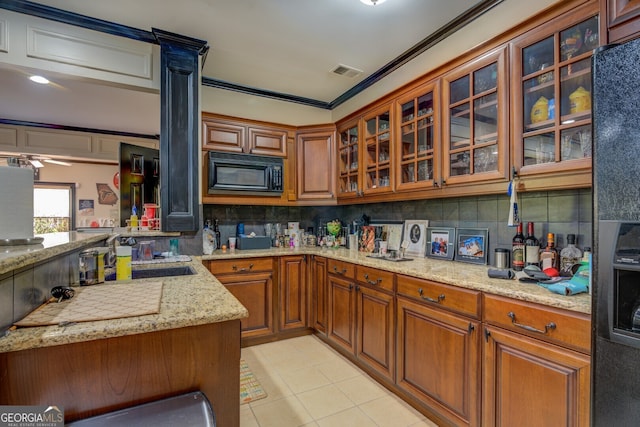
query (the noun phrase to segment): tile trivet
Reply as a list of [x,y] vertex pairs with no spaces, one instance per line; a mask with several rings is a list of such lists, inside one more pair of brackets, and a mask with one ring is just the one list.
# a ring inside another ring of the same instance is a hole
[[113,319],[159,313],[163,282],[151,282],[139,283],[128,283],[90,286],[75,288],[76,292],[74,297],[59,303],[54,300],[40,307],[15,324],[20,327],[54,325],[69,322],[82,322]]
[[242,358],[240,361],[240,405],[244,404],[264,398],[268,395],[267,394],[255,376],[250,369],[247,363]]

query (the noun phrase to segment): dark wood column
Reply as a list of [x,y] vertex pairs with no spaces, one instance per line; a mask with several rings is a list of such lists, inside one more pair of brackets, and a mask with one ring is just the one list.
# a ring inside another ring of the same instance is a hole
[[160,86],[161,106],[160,149],[161,221],[163,231],[196,231],[199,227],[199,182],[198,167],[199,145],[199,96],[200,74],[199,56],[208,50],[207,42],[153,28],[153,33],[161,47],[161,82]]

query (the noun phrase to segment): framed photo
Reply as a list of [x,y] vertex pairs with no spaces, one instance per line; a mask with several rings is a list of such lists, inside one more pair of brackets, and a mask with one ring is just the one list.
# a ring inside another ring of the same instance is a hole
[[375,235],[376,231],[374,226],[368,225],[370,226],[362,226],[361,233],[359,241],[359,252],[371,253],[374,251],[375,245]]
[[428,227],[427,232],[426,257],[448,260],[453,260],[456,250],[455,251],[456,239],[456,228],[438,227]]
[[457,236],[457,242],[455,259],[464,262],[480,264],[487,264],[488,236],[488,229],[459,228],[456,230]]
[[375,227],[375,240],[386,240],[388,243],[388,250],[393,251],[398,251],[402,242],[403,232],[403,221],[380,221],[371,221],[369,225]]
[[425,256],[425,250],[427,237],[426,232],[428,225],[428,220],[406,220],[404,224],[404,235],[403,240],[408,242],[408,246],[406,249],[406,254],[417,256]]

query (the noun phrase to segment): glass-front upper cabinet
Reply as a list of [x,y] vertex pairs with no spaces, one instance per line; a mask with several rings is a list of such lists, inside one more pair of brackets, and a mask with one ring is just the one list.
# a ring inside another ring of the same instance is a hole
[[445,184],[450,184],[508,178],[509,155],[508,144],[507,74],[505,56],[505,48],[500,48],[464,66],[458,68],[443,79],[443,99],[446,103],[443,121],[443,177]]
[[363,171],[364,175],[363,184],[363,189],[364,193],[373,192],[391,191],[392,187],[391,159],[392,151],[391,109],[389,105],[385,105],[364,117],[364,136]]
[[556,171],[571,169],[590,168],[592,151],[591,118],[591,58],[593,50],[599,45],[599,18],[595,16],[580,19],[573,15],[572,19],[555,23],[546,30],[541,28],[515,42],[513,77],[519,79],[514,86],[514,101],[515,121],[514,125],[515,165],[521,174]]
[[338,151],[338,160],[339,180],[338,197],[343,196],[359,196],[361,191],[359,184],[359,157],[358,153],[359,141],[359,121],[356,120],[351,122],[343,124],[338,130],[339,134]]
[[439,109],[437,105],[439,98],[438,84],[430,83],[416,89],[397,101],[396,106],[400,120],[396,148],[396,173],[395,184],[397,190],[433,187],[434,177],[439,175],[439,145],[437,146],[439,127]]

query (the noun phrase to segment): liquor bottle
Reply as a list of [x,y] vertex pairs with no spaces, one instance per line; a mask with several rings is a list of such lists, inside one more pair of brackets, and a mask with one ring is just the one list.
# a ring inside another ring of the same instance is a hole
[[539,266],[539,257],[540,245],[538,240],[535,236],[534,229],[534,223],[529,221],[527,229],[527,236],[525,239],[525,266],[533,265],[535,266]]
[[524,267],[524,241],[523,228],[522,223],[518,223],[516,233],[512,240],[512,266],[513,270],[517,271],[521,271]]
[[539,260],[540,258],[540,266],[543,271],[549,268],[557,269],[559,273],[559,255],[557,250],[555,247],[555,237],[553,233],[547,233],[547,246],[540,251]]
[[575,245],[575,234],[567,234],[567,246],[561,250],[560,255],[560,271],[562,276],[572,276],[572,268],[574,264],[579,264],[582,257],[582,252]]
[[203,242],[203,255],[211,255],[216,248],[217,245],[215,235],[210,225],[210,220],[206,220],[203,230],[202,234]]

